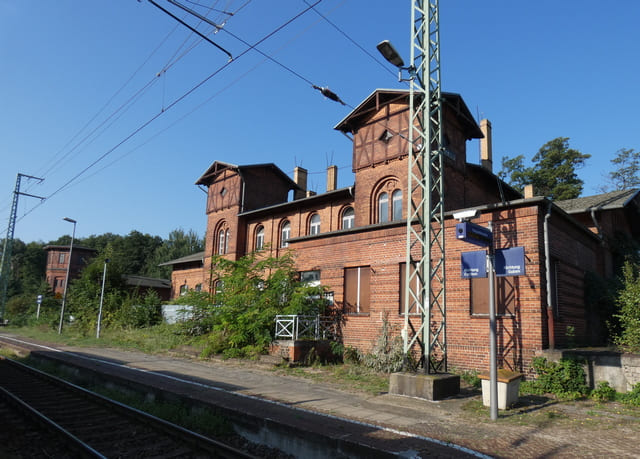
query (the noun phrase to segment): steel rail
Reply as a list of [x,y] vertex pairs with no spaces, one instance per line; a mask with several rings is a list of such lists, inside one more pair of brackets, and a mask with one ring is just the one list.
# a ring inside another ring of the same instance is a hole
[[[65,396],[69,396],[71,400],[80,398],[92,405],[98,406],[111,414],[123,418],[132,423],[145,426],[164,438],[176,444],[188,447],[192,452],[193,457],[201,457],[204,453],[208,457],[235,458],[251,458],[251,455],[219,441],[212,439],[116,401],[95,393],[57,377],[46,373],[10,359],[0,359],[0,365],[7,365],[21,374],[25,380],[24,385],[28,384],[27,380],[38,379],[39,395],[54,393],[46,390],[45,385],[54,386],[64,392]],[[26,400],[28,396],[14,393],[11,389],[3,388],[2,392],[11,394],[14,399],[19,399],[23,409],[29,409],[32,415],[37,415],[40,421],[52,426],[56,425],[57,430],[69,438],[70,443],[81,444],[86,444],[86,440],[81,438],[81,435],[70,432],[71,428],[63,422],[51,419],[31,404],[38,405],[38,401]],[[96,426],[96,430],[103,427],[106,432],[114,429],[115,424],[111,418],[101,426]],[[107,457],[100,452],[98,447],[88,446],[92,452],[88,457]],[[0,375],[0,386],[6,384],[3,380],[7,373],[5,368]],[[71,413],[68,423],[78,423],[78,418]],[[65,405],[77,408],[77,404],[66,400]]]

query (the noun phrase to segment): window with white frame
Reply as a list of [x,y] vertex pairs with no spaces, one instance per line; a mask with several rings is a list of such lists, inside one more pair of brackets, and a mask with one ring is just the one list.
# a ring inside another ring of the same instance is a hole
[[312,235],[316,235],[320,233],[320,229],[321,221],[319,214],[316,213],[311,217],[309,227],[309,234]]
[[300,271],[300,281],[308,286],[313,287],[320,286],[320,270],[313,270],[309,271]]
[[392,196],[392,220],[402,220],[402,191],[398,189],[393,191]]
[[264,242],[265,232],[264,228],[261,224],[257,229],[255,234],[255,250],[257,251],[262,250],[264,246]]
[[342,229],[349,229],[354,227],[355,213],[353,208],[352,207],[348,207],[343,211],[342,218]]
[[225,254],[226,252],[225,248],[226,246],[226,231],[224,228],[219,230],[218,235],[218,254]]
[[285,248],[289,246],[288,240],[290,239],[291,231],[291,227],[289,222],[285,220],[281,226],[280,243],[280,247]]
[[378,222],[381,223],[389,221],[389,198],[387,192],[381,192],[378,197]]

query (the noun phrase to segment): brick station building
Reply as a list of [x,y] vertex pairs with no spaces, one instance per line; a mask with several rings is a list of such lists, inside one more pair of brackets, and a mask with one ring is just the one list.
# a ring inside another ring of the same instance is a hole
[[[215,281],[207,272],[212,254],[236,259],[252,251],[263,250],[274,256],[292,250],[302,278],[318,280],[331,291],[334,305],[345,313],[342,334],[344,345],[369,350],[378,336],[385,316],[393,325],[397,334],[403,326],[407,201],[409,92],[404,90],[376,90],[334,128],[353,138],[352,168],[356,178],[353,186],[337,189],[337,167],[328,168],[326,193],[315,194],[306,190],[306,170],[297,167],[292,180],[274,164],[236,165],[215,161],[195,183],[208,187],[206,252],[166,263],[173,265],[173,297],[193,287],[211,289]],[[445,140],[444,194],[445,198],[447,349],[450,368],[484,370],[489,368],[488,278],[461,279],[461,252],[479,249],[456,239],[453,213],[462,209],[477,208],[482,215],[474,222],[486,227],[491,221],[496,248],[524,247],[526,275],[497,278],[496,293],[500,366],[526,372],[537,350],[567,345],[567,328],[572,327],[576,342],[597,343],[599,334],[597,314],[589,308],[585,292],[588,273],[610,278],[615,267],[609,241],[620,235],[640,239],[640,198],[637,190],[556,203],[532,193],[530,187],[523,197],[492,172],[491,125],[486,120],[477,125],[460,95],[443,92]],[[481,138],[481,165],[467,162],[466,141]],[[293,201],[287,198],[293,189]]]
[[47,253],[46,275],[46,280],[54,294],[59,297],[63,295],[67,271],[69,267],[69,279],[70,281],[78,277],[83,270],[97,254],[97,250],[90,248],[74,245],[71,254],[71,261],[69,255],[70,249],[70,245],[48,245],[43,248]]

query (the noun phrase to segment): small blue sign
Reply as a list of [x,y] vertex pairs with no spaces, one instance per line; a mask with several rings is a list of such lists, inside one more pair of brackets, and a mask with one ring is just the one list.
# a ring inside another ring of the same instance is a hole
[[486,251],[480,250],[481,251],[465,252],[461,253],[461,278],[476,278],[487,277]]
[[43,299],[43,295],[39,294],[41,295],[37,295],[37,304],[41,304]]
[[498,249],[495,252],[495,268],[496,276],[500,277],[525,275],[525,266],[524,247],[512,247],[514,248]]

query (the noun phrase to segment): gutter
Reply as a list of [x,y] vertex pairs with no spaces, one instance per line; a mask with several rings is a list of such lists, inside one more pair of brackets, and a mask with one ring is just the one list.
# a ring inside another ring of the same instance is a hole
[[553,204],[549,201],[543,225],[544,242],[545,264],[546,290],[547,290],[547,323],[548,329],[549,349],[555,349],[555,308],[553,302],[552,292],[551,269],[550,244],[549,239],[549,221]]

